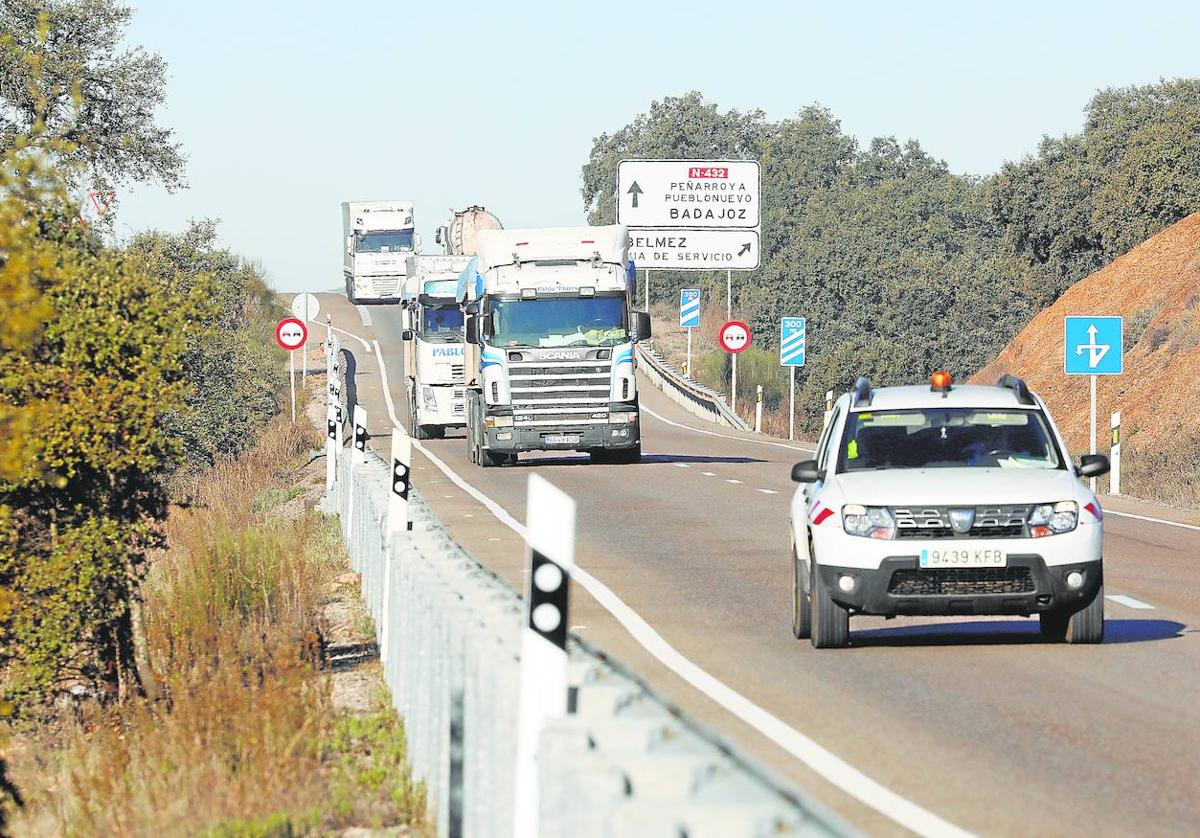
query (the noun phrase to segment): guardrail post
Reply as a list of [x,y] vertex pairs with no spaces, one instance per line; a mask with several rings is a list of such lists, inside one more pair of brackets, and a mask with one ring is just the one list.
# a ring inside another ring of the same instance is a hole
[[327,497],[332,492],[337,472],[337,459],[340,453],[338,442],[339,433],[335,406],[331,398],[327,404],[326,427],[326,479],[325,488]]
[[[357,469],[366,461],[366,448],[367,436],[366,425],[367,421],[365,409],[360,405],[356,405],[353,412],[353,423],[354,427],[353,446],[350,462],[349,476],[344,491],[348,492],[346,506],[345,530],[347,545],[353,549],[354,536],[355,476]],[[351,563],[355,570],[359,570],[354,559],[355,551],[350,549]]]
[[1121,414],[1118,410],[1111,415],[1110,480],[1110,495],[1120,495],[1121,447],[1120,429],[1121,419]]
[[520,682],[514,791],[513,836],[519,838],[539,835],[538,746],[542,729],[547,721],[564,717],[567,710],[567,657],[566,650],[570,574],[574,567],[574,549],[576,504],[568,495],[537,475],[529,478],[527,502],[527,542],[530,572],[526,596],[525,626],[521,637]]

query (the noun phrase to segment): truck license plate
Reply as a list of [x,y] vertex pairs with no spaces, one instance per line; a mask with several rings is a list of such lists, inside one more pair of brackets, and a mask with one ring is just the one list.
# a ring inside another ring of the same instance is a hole
[[994,548],[935,548],[921,550],[920,568],[944,568],[963,567],[968,568],[991,567],[1006,567],[1006,551]]
[[546,444],[578,444],[581,439],[580,435],[559,434],[561,435],[548,435],[544,437]]

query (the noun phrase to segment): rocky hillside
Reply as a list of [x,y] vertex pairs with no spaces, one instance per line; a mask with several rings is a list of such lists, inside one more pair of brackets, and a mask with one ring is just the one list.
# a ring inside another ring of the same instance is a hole
[[1048,402],[1074,454],[1088,450],[1088,379],[1084,376],[1066,376],[1063,371],[1065,315],[1122,315],[1125,319],[1125,374],[1099,378],[1098,397],[1100,451],[1107,452],[1109,416],[1116,409],[1122,412],[1124,439],[1123,492],[1182,506],[1200,506],[1200,354],[1200,212],[1160,232],[1099,271],[1073,285],[1055,304],[1038,314],[975,379],[990,384],[1004,371],[1020,375]]

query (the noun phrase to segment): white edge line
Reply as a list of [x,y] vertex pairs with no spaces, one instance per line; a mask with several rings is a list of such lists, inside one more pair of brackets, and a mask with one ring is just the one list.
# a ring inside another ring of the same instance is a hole
[[1131,609],[1140,610],[1156,610],[1154,606],[1129,596],[1117,594],[1105,595],[1106,599]]
[[746,442],[773,446],[806,453],[815,453],[815,449],[770,440],[731,436],[708,430],[696,428],[676,422],[661,415],[642,404],[640,410],[669,425],[696,433],[712,436],[739,442]]
[[1196,525],[1162,519],[1136,514],[1116,511],[1109,509],[1103,509],[1103,514],[1135,519],[1148,522],[1190,530],[1196,531],[1200,531],[1200,525]]
[[360,317],[360,319],[363,325],[368,328],[373,327],[373,320],[368,310],[362,305],[356,304],[355,307]]
[[[878,783],[831,752],[722,682],[681,654],[606,585],[578,566],[571,574],[633,637],[646,651],[703,694],[774,742],[844,792],[904,827],[923,836],[965,837],[971,834]],[[468,483],[417,440],[411,443],[452,481],[479,502],[522,539],[526,538],[525,527],[496,502]],[[393,423],[399,425],[387,380],[386,367],[376,339],[374,343],[388,411]]]
[[[326,323],[315,319],[310,319],[310,322],[322,327],[329,326],[334,331],[348,336],[360,342],[368,353],[372,352],[371,344],[365,339],[347,330],[334,326],[330,326]],[[378,345],[376,341],[376,349],[378,349]]]

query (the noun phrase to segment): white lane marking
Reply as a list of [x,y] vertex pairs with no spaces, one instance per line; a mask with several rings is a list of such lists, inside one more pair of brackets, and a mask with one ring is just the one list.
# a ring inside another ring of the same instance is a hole
[[689,468],[689,465],[685,463],[680,463],[678,462],[673,464],[677,467],[684,468]]
[[[371,346],[365,339],[347,330],[334,326],[330,326],[334,331],[348,336],[358,341],[364,348],[368,355],[372,351]],[[329,325],[316,319],[310,319],[310,322],[322,327]],[[376,343],[376,350],[378,348]]]
[[[971,834],[877,782],[712,675],[681,654],[607,586],[578,566],[572,575],[602,606],[606,608],[646,651],[714,702],[745,722],[846,793],[909,830],[921,835],[942,838],[969,838]],[[526,537],[524,526],[495,501],[467,482],[418,441],[413,440],[412,445],[453,482],[474,498],[522,539]],[[374,340],[388,411],[394,423],[399,426],[387,381],[386,369],[378,342]]]
[[1103,509],[1103,514],[1130,518],[1153,523],[1196,531],[1200,531],[1200,525],[1189,524],[1146,516],[1137,514],[1114,511],[1109,509]]
[[695,428],[670,420],[642,404],[640,410],[669,425],[700,434],[718,437],[738,442],[746,442],[785,448],[806,453],[815,453],[815,449],[774,441],[759,439],[737,437],[702,429]]
[[700,473],[704,476],[716,476],[716,473],[706,471]]
[[779,492],[775,490],[761,488],[757,490],[762,493],[772,495],[779,494]]
[[1116,595],[1105,595],[1106,599],[1134,610],[1155,610],[1154,606],[1141,601],[1127,595],[1114,594]]
[[743,481],[735,479],[726,479],[725,482],[732,484],[743,484]]
[[369,328],[373,326],[372,318],[368,310],[363,305],[356,305],[355,307],[364,326]]

